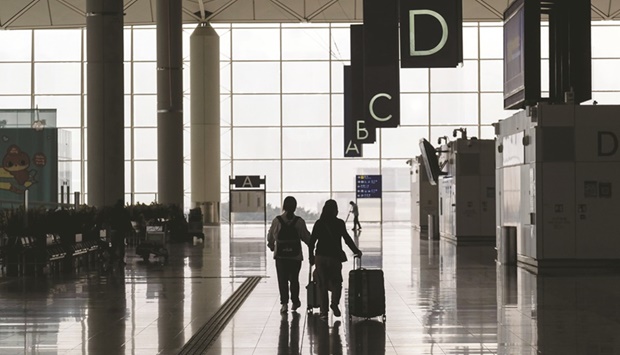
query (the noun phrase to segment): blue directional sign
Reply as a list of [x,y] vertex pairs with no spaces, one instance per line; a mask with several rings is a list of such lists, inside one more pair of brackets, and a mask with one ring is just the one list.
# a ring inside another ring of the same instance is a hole
[[382,198],[382,175],[356,175],[356,198]]

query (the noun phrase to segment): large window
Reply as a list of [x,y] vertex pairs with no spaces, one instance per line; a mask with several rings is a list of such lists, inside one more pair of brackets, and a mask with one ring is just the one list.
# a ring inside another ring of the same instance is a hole
[[[221,80],[221,133],[222,203],[228,202],[228,175],[267,175],[267,202],[278,207],[286,195],[293,194],[304,209],[317,213],[326,199],[335,198],[346,212],[348,200],[354,199],[355,174],[384,174],[383,218],[387,221],[407,221],[409,217],[409,170],[404,161],[420,153],[416,144],[421,137],[434,141],[460,127],[466,127],[470,136],[494,139],[491,124],[513,113],[502,109],[502,23],[466,23],[464,29],[464,64],[454,69],[401,69],[401,127],[379,131],[376,144],[364,147],[364,159],[343,159],[343,99],[342,70],[350,61],[349,29],[347,24],[213,24],[220,36]],[[0,31],[0,108],[57,108],[58,126],[70,131],[72,144],[68,164],[72,167],[71,190],[86,193],[86,126],[85,29]],[[156,29],[151,25],[125,28],[125,128],[126,190],[128,201],[148,203],[157,199]],[[593,23],[593,98],[602,104],[620,104],[620,80],[612,69],[620,60],[620,49],[609,45],[620,31],[620,24],[613,22]],[[189,167],[191,159],[189,144],[189,38],[195,26],[187,25],[184,30],[185,156],[186,208],[190,207]],[[379,220],[378,214],[363,217],[368,220]],[[547,61],[548,51],[543,48],[543,63]],[[548,81],[543,77],[543,87],[548,88]]]

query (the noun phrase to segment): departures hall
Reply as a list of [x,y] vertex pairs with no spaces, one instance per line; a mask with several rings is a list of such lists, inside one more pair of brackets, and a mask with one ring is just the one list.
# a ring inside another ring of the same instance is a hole
[[620,0],[0,0],[0,354],[5,355],[294,355],[423,355],[427,354],[568,355],[620,355]]

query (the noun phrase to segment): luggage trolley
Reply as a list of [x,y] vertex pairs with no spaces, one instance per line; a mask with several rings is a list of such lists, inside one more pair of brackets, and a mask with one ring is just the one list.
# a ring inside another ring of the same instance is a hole
[[166,234],[164,226],[160,225],[161,226],[147,226],[144,240],[140,240],[138,245],[136,248],[136,254],[142,257],[145,262],[149,260],[150,254],[152,254],[157,257],[164,257],[164,262],[168,262],[168,251],[165,246],[166,242]]
[[203,216],[200,208],[193,208],[195,209],[190,209],[188,217],[188,237],[192,238],[193,237],[202,238],[200,239],[204,240],[203,224]]

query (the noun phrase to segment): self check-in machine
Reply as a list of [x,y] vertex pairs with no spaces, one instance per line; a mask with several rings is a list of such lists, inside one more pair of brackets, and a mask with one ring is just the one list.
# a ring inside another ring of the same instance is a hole
[[459,129],[454,132],[455,138],[460,131],[461,137],[451,141],[447,141],[436,151],[428,141],[423,139],[420,144],[427,170],[430,174],[429,179],[438,185],[439,227],[439,236],[457,244],[486,243],[493,244],[495,240],[495,177],[494,140],[481,140],[474,138],[468,138],[465,129]]
[[620,261],[620,225],[617,221],[620,203],[620,106],[606,106],[600,105],[582,106],[571,104],[555,105],[539,104],[499,122],[496,126],[496,155],[498,196],[497,213],[497,247],[500,252],[509,248],[510,236],[516,237],[516,260],[522,263],[534,266],[542,266],[550,264],[570,264],[587,261],[598,263],[612,261]]

